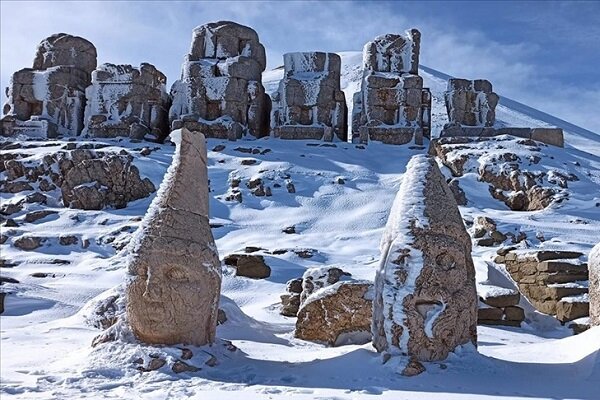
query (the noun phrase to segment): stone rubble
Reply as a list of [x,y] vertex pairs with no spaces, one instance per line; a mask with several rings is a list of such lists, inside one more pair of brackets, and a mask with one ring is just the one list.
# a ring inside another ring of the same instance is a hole
[[556,316],[558,320],[564,323],[585,316],[589,315],[589,303],[587,282],[589,278],[587,265],[579,259],[584,255],[578,252],[556,251],[544,251],[533,252],[511,251],[503,256],[496,257],[495,262],[504,264],[511,277],[517,284],[520,291],[539,312]]

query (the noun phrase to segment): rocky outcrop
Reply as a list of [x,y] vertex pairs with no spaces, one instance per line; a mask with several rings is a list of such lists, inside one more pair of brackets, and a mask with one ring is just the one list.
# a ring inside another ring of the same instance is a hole
[[554,315],[562,322],[570,321],[580,317],[588,315],[589,306],[587,282],[588,278],[588,272],[587,265],[578,259],[584,254],[578,252],[554,251],[520,252],[512,251],[503,256],[497,257],[495,261],[505,264],[506,269],[517,284],[520,291],[537,310],[546,314]]
[[296,322],[295,337],[305,340],[325,343],[332,346],[350,344],[363,344],[368,342],[371,338],[370,328],[372,315],[372,286],[371,282],[355,281],[339,282],[315,292],[305,300],[298,312],[298,318]]
[[170,104],[169,95],[165,92],[166,76],[150,64],[142,63],[139,68],[135,68],[130,65],[103,64],[93,71],[91,84],[86,90],[85,128],[83,132],[92,137],[107,137],[128,136],[135,139],[143,139],[146,135],[150,135],[156,140],[161,140],[169,134],[168,111]]
[[268,136],[269,128],[270,100],[261,82],[261,77],[266,65],[265,49],[259,41],[257,33],[250,28],[227,20],[203,25],[194,29],[190,53],[186,55],[180,80],[176,81],[171,88],[172,105],[168,114],[172,130],[184,126],[193,131],[203,132],[207,137],[235,140],[247,132],[256,137]]
[[278,91],[273,94],[273,108],[271,118],[271,126],[274,136],[286,139],[320,139],[331,141],[334,136],[343,141],[347,141],[347,108],[344,94],[341,89],[340,82],[341,58],[336,53],[310,52],[303,53],[288,53],[284,55],[284,78],[280,81]]
[[600,325],[600,242],[591,250],[589,257],[589,307],[590,323],[592,326],[596,325]]
[[[53,151],[32,160],[27,153],[5,153],[0,156],[0,165],[6,172],[7,179],[0,186],[1,192],[11,192],[32,191],[36,187],[45,193],[60,189],[63,205],[67,207],[91,210],[99,210],[106,207],[122,208],[132,201],[147,197],[156,190],[150,179],[141,177],[138,169],[133,163],[135,157],[126,153],[115,153],[92,149],[93,145],[88,143],[81,144],[78,149],[74,142],[71,150]],[[26,197],[25,202],[46,202],[46,196],[39,192],[34,192]]]
[[471,242],[452,194],[434,159],[423,155],[417,155],[410,160],[394,203],[381,242],[381,259],[375,280],[375,296],[373,306],[373,343],[377,351],[384,353],[384,359],[398,355],[404,355],[416,361],[444,360],[458,345],[477,342],[477,295],[475,287],[475,272],[471,255]]
[[21,69],[13,74],[10,85],[7,89],[8,100],[3,109],[4,115],[1,124],[1,135],[12,136],[19,134],[41,137],[55,137],[59,135],[78,135],[83,128],[83,119],[85,103],[85,90],[91,81],[91,73],[96,67],[96,50],[92,43],[80,37],[59,33],[46,38],[39,44],[32,68]]
[[479,180],[488,183],[490,193],[493,197],[502,202],[513,211],[533,211],[543,209],[551,205],[561,203],[568,195],[568,186],[570,182],[579,181],[578,177],[563,166],[555,168],[550,166],[550,161],[542,165],[541,160],[551,158],[546,152],[542,152],[542,148],[534,141],[507,137],[497,137],[482,139],[463,137],[445,137],[430,141],[429,154],[439,157],[444,165],[449,168],[455,177],[460,177],[468,173],[476,173]]
[[152,344],[171,344],[184,343],[199,346],[214,342],[216,329],[221,281],[221,267],[208,219],[208,196],[207,159],[204,135],[183,129],[170,135],[177,144],[173,162],[166,175],[155,199],[130,245],[130,257],[128,263],[129,282],[127,288],[127,317],[133,332],[138,339]]
[[417,144],[423,144],[423,137],[430,138],[431,116],[431,94],[429,89],[423,88],[423,80],[418,74],[418,65],[421,33],[414,28],[406,32],[406,36],[391,34],[380,36],[365,45],[363,52],[363,77],[360,91],[355,94],[353,100],[352,130],[353,138],[365,143],[370,139],[390,144],[405,144],[413,141]]

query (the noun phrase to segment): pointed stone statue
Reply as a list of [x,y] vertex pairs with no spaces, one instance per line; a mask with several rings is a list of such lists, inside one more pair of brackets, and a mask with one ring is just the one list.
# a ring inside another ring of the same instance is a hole
[[476,342],[477,302],[474,267],[471,255],[471,242],[452,194],[434,159],[424,155],[417,155],[411,159],[390,213],[380,246],[381,259],[375,280],[375,298],[373,304],[372,334],[374,347],[384,354],[385,361],[394,356],[405,356],[410,362],[403,374],[413,374],[420,361],[444,360],[458,345]]
[[172,163],[146,216],[132,241],[128,263],[129,280],[127,291],[128,296],[127,311],[128,320],[133,332],[138,339],[147,343],[168,345],[181,343],[199,346],[214,342],[221,283],[221,267],[208,219],[208,194],[207,155],[204,136],[197,132],[191,132],[185,128],[170,134],[177,146]]

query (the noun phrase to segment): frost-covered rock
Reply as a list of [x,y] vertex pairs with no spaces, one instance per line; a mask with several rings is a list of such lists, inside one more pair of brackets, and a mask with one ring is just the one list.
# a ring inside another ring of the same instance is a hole
[[529,211],[540,210],[554,204],[559,204],[569,196],[568,186],[573,182],[579,181],[579,177],[571,171],[578,171],[565,163],[553,161],[558,159],[552,148],[528,139],[520,139],[507,136],[482,138],[460,137],[441,137],[430,142],[429,154],[437,156],[455,177],[461,177],[470,173],[475,173],[480,181],[488,183],[490,193],[494,198],[503,202],[513,211]]
[[12,136],[19,134],[41,137],[55,137],[59,135],[77,135],[82,131],[85,102],[85,90],[91,81],[91,73],[96,66],[96,50],[92,43],[80,37],[59,33],[46,38],[39,44],[32,68],[21,69],[13,74],[7,92],[8,99],[3,109],[4,115],[1,125],[1,135]]
[[456,203],[434,159],[423,155],[416,155],[410,161],[394,203],[381,242],[381,259],[375,280],[375,297],[373,307],[373,344],[378,351],[390,356],[403,355],[421,361],[443,360],[458,346],[469,342],[476,343],[477,303],[474,266],[471,256],[471,240],[465,228]]
[[127,288],[127,317],[133,332],[137,338],[147,343],[164,344],[184,343],[198,346],[213,342],[215,338],[221,282],[221,267],[208,219],[208,200],[207,155],[204,135],[183,129],[171,135],[177,146],[174,159],[152,204],[130,246],[130,257],[128,261],[129,282]]
[[357,281],[338,282],[330,286],[325,287],[311,294],[300,308],[298,312],[298,318],[296,322],[295,337],[305,340],[321,342],[331,345],[360,344],[367,343],[371,338],[370,328],[372,315],[372,306],[373,286],[371,282]]
[[265,49],[259,41],[257,33],[251,28],[230,21],[222,21],[203,25],[194,29],[190,52],[185,58],[180,79],[174,83],[171,89],[172,105],[169,111],[169,119],[172,130],[185,126],[191,130],[201,131],[208,137],[222,138],[235,140],[247,132],[256,137],[268,135],[269,127],[270,99],[261,83],[262,75],[266,65]]
[[406,36],[391,34],[380,36],[365,45],[363,52],[363,77],[360,91],[354,95],[353,101],[352,130],[353,138],[358,139],[362,142],[373,140],[391,144],[405,144],[413,141],[421,145],[424,136],[430,138],[431,118],[431,95],[429,89],[423,87],[423,80],[418,74],[418,65],[420,45],[420,32],[414,28],[406,32]]
[[590,325],[600,325],[600,242],[591,250],[589,257],[589,304]]
[[334,135],[342,141],[347,141],[347,108],[344,94],[341,89],[340,82],[341,59],[338,54],[319,52],[306,52],[302,53],[288,53],[284,55],[284,78],[280,81],[278,91],[273,94],[273,108],[271,116],[271,126],[274,136],[286,139],[315,139],[332,140]]
[[495,125],[495,109],[500,97],[492,91],[492,84],[487,80],[470,80],[455,78],[448,79],[448,86],[444,95],[445,103],[450,125],[468,126],[489,127]]
[[[132,201],[147,197],[156,190],[153,184],[147,177],[143,177],[134,163],[134,157],[126,152],[113,152],[91,149],[95,146],[90,143],[82,143],[78,148],[74,142],[72,147],[66,146],[64,151],[49,150],[45,152],[30,150],[19,153],[7,153],[0,156],[0,165],[6,169],[6,179],[0,186],[0,192],[10,191],[14,192],[33,191],[36,187],[57,199],[62,197],[62,202],[65,207],[90,210],[98,210],[108,207],[122,208]],[[24,201],[31,202],[47,203],[47,196],[39,192],[35,192],[28,195]],[[5,214],[15,209],[16,205],[1,209]],[[61,192],[53,195],[54,191]]]
[[86,90],[85,128],[83,132],[92,137],[105,137],[128,136],[141,140],[147,134],[152,134],[154,138],[160,140],[167,136],[169,132],[168,120],[169,96],[165,91],[166,76],[150,64],[142,63],[138,69],[128,65],[101,64],[92,74],[92,83]]

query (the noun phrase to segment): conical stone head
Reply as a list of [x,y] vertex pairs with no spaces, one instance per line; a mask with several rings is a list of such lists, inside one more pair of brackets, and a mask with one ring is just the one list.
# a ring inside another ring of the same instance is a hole
[[372,325],[373,343],[377,350],[389,356],[404,355],[414,360],[427,361],[442,360],[458,346],[469,342],[476,343],[477,300],[474,269],[471,253],[471,243],[452,193],[434,159],[423,154],[411,158],[390,213],[380,246],[381,258],[375,281],[375,294]]
[[155,344],[176,344],[181,343],[201,346],[214,341],[221,282],[221,267],[208,219],[208,187],[205,140],[202,134],[183,129],[172,134],[177,146],[173,161],[149,210],[130,245],[127,315],[131,327],[136,337],[142,341]]

